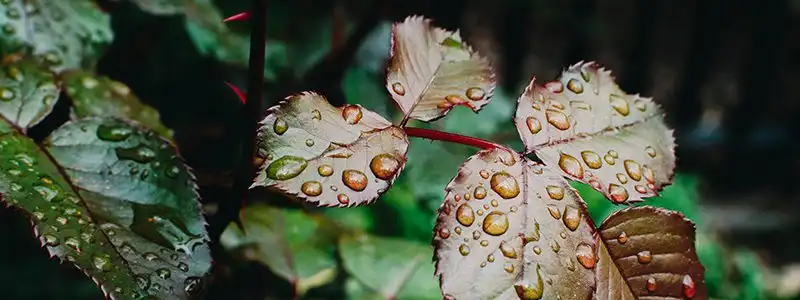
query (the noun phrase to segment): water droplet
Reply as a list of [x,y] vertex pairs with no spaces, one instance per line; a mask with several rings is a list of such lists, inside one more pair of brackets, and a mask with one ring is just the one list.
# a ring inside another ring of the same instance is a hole
[[462,256],[466,256],[469,255],[471,250],[470,249],[466,244],[461,244],[459,247],[459,252]]
[[628,198],[628,191],[622,186],[612,183],[610,183],[608,189],[608,193],[610,197],[611,200],[616,203],[621,203],[625,202]]
[[202,282],[201,278],[197,277],[188,277],[184,282],[184,290],[187,294],[192,295],[196,295],[201,290],[202,286]]
[[338,202],[343,205],[345,205],[349,204],[349,198],[347,195],[343,194],[338,194],[337,197]]
[[621,115],[624,116],[628,116],[630,112],[630,108],[628,103],[624,98],[620,96],[615,94],[611,94],[609,97],[609,102],[612,107],[617,112]]
[[440,238],[445,239],[449,238],[450,234],[450,230],[448,228],[442,227],[438,229],[438,234]]
[[554,110],[549,108],[546,112],[546,118],[548,122],[556,128],[560,130],[566,130],[570,128],[570,124],[566,114],[560,111]]
[[649,264],[652,260],[653,258],[651,252],[646,250],[638,253],[637,254],[637,259],[639,263],[644,264]]
[[542,127],[541,123],[537,118],[533,117],[527,117],[526,122],[527,126],[531,134],[535,134],[541,131]]
[[646,285],[646,289],[650,292],[654,292],[657,288],[656,278],[651,277],[647,280]]
[[321,165],[317,168],[318,172],[319,175],[325,177],[331,176],[333,173],[333,168],[329,165],[328,165],[325,164]]
[[584,171],[579,161],[574,157],[570,155],[565,153],[561,153],[559,161],[559,166],[563,171],[569,175],[577,178],[582,179],[584,175]]
[[366,189],[368,182],[367,176],[362,172],[357,170],[347,169],[342,172],[342,180],[345,185],[351,189],[355,191],[362,191]]
[[314,144],[314,140],[310,139],[308,139],[305,141],[305,145],[309,147],[312,147]]
[[460,227],[456,227],[454,230],[456,234],[460,235],[462,233],[462,229]]
[[401,83],[397,82],[396,82],[391,85],[393,91],[397,94],[401,96],[405,95],[405,91],[404,87]]
[[477,199],[483,199],[485,198],[487,194],[487,190],[482,186],[479,186],[474,189],[474,197]]
[[308,162],[304,159],[300,157],[287,155],[276,160],[269,164],[266,171],[268,178],[275,180],[286,180],[294,178],[304,171],[307,166]]
[[511,259],[515,259],[518,257],[516,249],[515,249],[506,241],[502,241],[500,244],[499,248],[502,254],[506,257]]
[[510,263],[506,263],[504,266],[504,270],[508,273],[513,273],[515,269],[514,265]]
[[580,224],[581,220],[581,211],[578,209],[570,205],[567,205],[564,210],[563,217],[562,219],[564,224],[569,230],[574,231],[577,229]]
[[10,190],[13,192],[19,192],[23,190],[24,189],[23,186],[16,183],[11,183],[10,186]]
[[645,186],[641,185],[635,185],[634,188],[636,191],[642,194],[646,194],[647,192]]
[[498,236],[504,234],[508,230],[509,224],[508,216],[504,213],[499,211],[492,211],[484,218],[482,226],[483,230],[488,234],[495,236]]
[[560,234],[560,236],[562,239],[566,239],[567,237],[567,233],[564,231],[563,230]]
[[47,234],[43,234],[42,237],[44,241],[45,245],[52,247],[58,246],[60,243],[57,237],[53,235]]
[[474,87],[467,89],[466,94],[466,95],[470,100],[477,101],[484,99],[486,93],[485,92],[482,88]]
[[306,181],[308,182],[304,182],[301,186],[301,191],[305,194],[309,196],[319,196],[322,192],[322,186],[320,182],[316,181]]
[[645,166],[645,167],[641,168],[643,169],[643,174],[645,179],[648,183],[653,184],[655,183],[655,179],[654,177],[655,175],[653,170],[652,169]]
[[624,244],[628,241],[628,237],[627,234],[623,231],[623,233],[622,231],[618,237],[617,236],[617,240],[620,244]]
[[314,109],[313,111],[312,109],[312,119],[317,120],[321,120],[321,113],[318,109]]
[[473,239],[477,240],[480,239],[481,235],[481,232],[477,230],[473,231]]
[[551,109],[552,108],[554,108],[558,110],[562,110],[565,109],[565,105],[559,101],[555,100],[550,100]]
[[173,165],[171,166],[166,168],[165,173],[166,176],[170,178],[176,178],[181,172],[181,170],[179,166],[177,165]]
[[2,100],[6,102],[13,100],[15,98],[15,94],[12,90],[5,88],[0,88],[0,100]]
[[167,269],[162,269],[164,268],[156,270],[156,274],[157,276],[163,279],[169,279],[171,276],[171,272]]
[[56,99],[56,97],[51,95],[48,95],[43,98],[43,104],[47,106],[52,105],[53,103]]
[[555,241],[551,241],[551,249],[556,253],[558,253],[560,250],[560,245]]
[[583,91],[583,85],[576,79],[570,79],[567,84],[567,88],[571,91],[576,94],[581,94]]
[[60,199],[56,197],[59,195],[58,191],[48,187],[42,186],[34,186],[34,190],[38,192],[42,197],[45,200],[49,202],[56,200],[60,200]]
[[656,152],[654,148],[650,146],[647,146],[645,149],[646,154],[652,158],[656,157]]
[[639,110],[643,112],[646,110],[646,103],[642,100],[638,99],[634,101],[634,106]]
[[371,160],[370,164],[370,168],[374,175],[378,178],[384,180],[388,180],[392,179],[400,168],[400,162],[391,154],[386,153],[377,155]]
[[94,243],[95,241],[95,237],[92,233],[88,232],[82,232],[81,235],[81,239],[88,244]]
[[624,162],[624,166],[627,173],[630,178],[636,181],[640,181],[642,178],[642,172],[640,164],[632,160],[625,160]]
[[533,252],[537,255],[541,254],[541,248],[537,246],[534,246],[533,248]]
[[544,85],[546,89],[553,93],[561,93],[563,90],[563,84],[559,81],[550,81],[552,82],[548,82]]
[[618,152],[612,149],[607,152],[607,154],[616,159],[617,158],[619,158]]
[[596,263],[596,259],[593,248],[589,245],[585,243],[580,243],[576,248],[576,257],[578,261],[583,267],[587,269],[591,269],[595,267]]
[[493,190],[504,199],[508,199],[513,198],[519,195],[520,191],[517,180],[513,176],[508,173],[504,171],[500,171],[491,176],[490,185]]
[[184,272],[188,272],[189,268],[189,266],[185,263],[182,262],[178,264],[178,268],[182,271]]
[[561,215],[561,213],[558,208],[554,205],[548,205],[547,208],[551,216],[555,219],[560,219]]
[[102,256],[93,256],[92,260],[94,267],[98,270],[105,272],[109,271],[112,269],[112,265],[110,260],[108,257]]
[[56,218],[56,222],[57,222],[62,225],[67,225],[68,221],[65,217],[61,216],[60,216]]
[[694,282],[691,276],[687,275],[684,275],[682,282],[683,292],[684,296],[689,297],[687,298],[692,298],[696,295],[696,290]]
[[541,278],[538,274],[538,269],[537,272],[537,282],[536,286],[529,284],[514,284],[515,291],[517,295],[520,300],[538,300],[543,298],[544,292],[544,284]]
[[479,174],[483,179],[488,179],[490,174],[489,173],[489,172],[485,170],[481,170],[480,169]]
[[465,203],[458,207],[456,214],[456,218],[459,223],[465,226],[471,226],[474,222],[475,217],[474,212],[471,206]]
[[624,184],[628,182],[628,179],[626,175],[621,173],[617,173],[616,176],[617,180],[622,184]]
[[602,162],[600,157],[596,152],[586,150],[588,151],[583,151],[582,150],[581,155],[585,163],[589,168],[594,169],[598,169],[602,166]]
[[283,120],[279,118],[276,118],[273,125],[273,130],[276,134],[281,135],[283,135],[288,129],[288,124]]
[[355,105],[347,105],[342,111],[342,115],[345,121],[349,124],[356,124],[360,121],[363,116],[363,115],[362,111],[360,107]]
[[484,247],[488,246],[489,243],[488,240],[481,240],[480,243],[480,245]]
[[150,252],[146,252],[148,253],[143,254],[143,256],[146,260],[151,261],[153,261],[159,259],[158,255],[154,253]]
[[549,197],[554,200],[562,200],[564,197],[564,190],[562,187],[553,185],[549,185],[545,187]]
[[148,163],[156,158],[157,154],[154,150],[142,144],[138,144],[140,145],[130,148],[116,148],[115,151],[118,158],[122,160],[131,160],[135,161],[139,163]]
[[491,263],[495,261],[495,259],[494,255],[490,254],[488,255],[487,256],[487,262]]
[[92,89],[98,85],[99,85],[99,83],[95,78],[87,76],[88,77],[83,77],[81,82],[82,82],[83,87],[87,89]]

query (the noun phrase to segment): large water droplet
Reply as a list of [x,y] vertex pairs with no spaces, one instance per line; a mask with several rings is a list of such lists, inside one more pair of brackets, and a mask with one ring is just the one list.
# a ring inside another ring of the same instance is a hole
[[528,117],[526,120],[526,124],[531,134],[535,134],[541,131],[542,127],[541,123],[537,118],[533,117]]
[[503,170],[492,175],[490,182],[490,185],[493,190],[504,199],[508,199],[516,197],[520,192],[519,186],[517,180],[513,176]]
[[268,165],[266,172],[267,177],[274,180],[286,180],[294,178],[304,171],[308,164],[306,160],[300,157],[286,155],[274,161]]
[[506,257],[512,259],[516,259],[518,256],[516,249],[510,245],[511,244],[506,241],[502,241],[500,244],[499,248],[502,254]]
[[474,212],[471,206],[465,203],[458,207],[456,214],[456,218],[459,223],[465,226],[471,226],[474,222],[475,217]]
[[693,298],[695,296],[696,292],[695,284],[691,276],[687,275],[684,275],[682,282],[683,293],[685,297],[689,298]]
[[596,263],[596,257],[594,253],[593,248],[589,245],[585,243],[580,243],[576,248],[576,257],[578,261],[583,267],[587,269],[591,269],[595,267]]
[[596,152],[586,150],[588,151],[583,151],[582,150],[581,155],[585,163],[589,168],[594,169],[599,169],[602,165],[602,161],[600,157]]
[[484,199],[487,195],[487,190],[482,186],[478,186],[474,189],[473,194],[476,199]]
[[366,175],[362,172],[357,170],[348,169],[343,171],[342,176],[342,180],[345,185],[351,189],[355,191],[362,191],[366,189],[368,183],[368,179]]
[[576,79],[570,79],[567,84],[567,88],[571,91],[576,94],[580,94],[582,93],[584,89],[582,83],[580,82]]
[[622,231],[618,237],[617,236],[617,240],[620,244],[624,244],[628,241],[628,237],[627,234],[623,231],[623,233]]
[[615,94],[611,94],[609,97],[609,102],[613,109],[614,108],[620,115],[625,116],[627,116],[630,112],[630,108],[628,103],[625,99],[620,96]]
[[466,95],[470,100],[476,101],[484,99],[486,93],[485,92],[482,88],[477,87],[473,87],[468,89],[467,88]]
[[574,157],[570,155],[565,153],[561,153],[559,161],[559,166],[563,171],[569,175],[577,178],[582,179],[584,175],[584,171],[579,161]]
[[305,194],[309,196],[319,196],[322,192],[322,186],[320,182],[316,181],[306,181],[308,182],[304,182],[301,186],[301,191]]
[[405,89],[401,83],[397,82],[396,82],[391,85],[393,91],[397,94],[401,96],[405,95]]
[[273,130],[276,134],[281,135],[283,135],[288,129],[288,124],[283,120],[279,118],[276,118],[273,125]]
[[100,124],[96,130],[96,134],[98,138],[105,141],[116,142],[123,141],[127,139],[133,132],[132,128],[126,126],[116,125]]
[[636,181],[640,181],[642,178],[642,172],[640,164],[632,160],[625,160],[624,163],[624,167],[627,173],[630,178]]
[[627,190],[625,187],[612,183],[608,185],[608,193],[609,195],[611,200],[616,203],[622,203],[626,201],[628,199],[629,195]]
[[570,124],[566,114],[560,111],[551,109],[546,109],[546,115],[547,121],[556,128],[560,130],[566,130],[570,128]]
[[370,168],[374,175],[379,179],[388,180],[392,179],[399,169],[401,163],[391,154],[385,153],[377,155],[371,160],[370,164]]
[[16,94],[11,90],[6,88],[0,88],[0,100],[7,102],[11,101],[15,98]]
[[471,250],[470,249],[466,244],[461,244],[459,247],[459,252],[462,256],[466,256],[469,255]]
[[438,234],[440,238],[445,239],[449,238],[450,234],[450,230],[448,228],[442,227],[438,229]]
[[325,164],[321,165],[317,168],[318,172],[319,175],[325,177],[331,176],[333,173],[333,168],[329,165],[328,165]]
[[495,236],[498,236],[504,234],[508,230],[509,224],[508,216],[504,213],[499,211],[492,211],[484,218],[482,226],[483,230],[488,234]]
[[338,194],[337,196],[337,200],[340,204],[345,205],[347,205],[349,202],[349,198],[347,195],[343,194]]
[[564,190],[562,187],[553,185],[549,185],[545,187],[549,197],[554,200],[562,200],[564,197]]
[[139,163],[148,163],[152,161],[156,158],[157,154],[154,150],[142,144],[138,144],[140,145],[130,148],[116,148],[115,151],[118,158],[122,160],[131,160],[135,161]]
[[342,111],[342,116],[347,123],[350,124],[356,124],[362,119],[363,115],[362,111],[360,107],[355,105],[347,105]]
[[644,264],[648,264],[652,261],[653,257],[650,251],[645,250],[638,253],[637,254],[637,259],[639,263]]
[[578,209],[570,205],[567,205],[564,210],[563,217],[562,219],[564,224],[569,230],[574,231],[577,229],[580,224],[581,220],[581,211]]
[[109,271],[112,269],[112,265],[110,260],[108,257],[104,256],[93,256],[92,259],[93,264],[96,269],[105,272]]
[[647,291],[652,292],[654,292],[657,288],[657,283],[655,278],[651,277],[647,280],[646,285],[646,287]]

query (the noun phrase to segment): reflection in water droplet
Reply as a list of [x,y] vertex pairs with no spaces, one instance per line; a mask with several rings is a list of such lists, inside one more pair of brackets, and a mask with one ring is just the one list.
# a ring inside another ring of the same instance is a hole
[[328,165],[325,164],[321,165],[317,168],[318,172],[319,175],[325,177],[331,176],[333,173],[333,168],[329,165]]
[[484,218],[482,226],[483,230],[488,234],[495,236],[498,236],[504,234],[508,230],[509,224],[508,216],[504,213],[499,211],[492,211]]
[[657,283],[655,278],[651,277],[647,280],[646,285],[646,289],[650,292],[654,292],[657,288]]
[[349,202],[349,198],[347,195],[343,194],[338,194],[337,196],[337,200],[340,204],[345,205],[347,205]]
[[481,235],[481,232],[477,230],[473,231],[473,239],[477,240],[480,239]]
[[561,215],[561,214],[557,206],[553,205],[548,205],[547,208],[551,216],[555,219],[560,219]]
[[562,200],[564,196],[564,190],[562,187],[553,185],[548,185],[546,188],[549,197],[554,200]]
[[106,141],[115,142],[123,141],[127,139],[133,132],[132,128],[128,127],[129,126],[114,125],[100,124],[97,128],[96,133],[97,137],[102,140]]
[[479,174],[483,179],[488,179],[489,177],[489,172],[485,170],[481,170],[480,169]]
[[269,164],[266,170],[267,177],[274,180],[286,180],[291,179],[299,175],[307,166],[308,162],[304,159],[300,157],[287,155],[276,160]]
[[474,197],[477,199],[483,199],[485,198],[487,194],[487,190],[482,186],[479,186],[474,189]]
[[362,191],[366,189],[368,183],[368,179],[364,173],[357,170],[347,169],[342,172],[342,180],[345,185],[351,189],[355,191]]
[[576,94],[581,94],[583,91],[583,87],[582,83],[575,79],[570,79],[567,84],[567,88],[571,91]]
[[506,263],[504,266],[504,270],[508,273],[513,273],[515,269],[514,265],[510,263]]
[[642,178],[642,172],[640,164],[632,160],[625,160],[624,162],[624,166],[627,173],[630,178],[636,181],[640,181]]
[[288,124],[283,120],[279,118],[276,118],[273,124],[273,130],[276,134],[281,135],[283,135],[288,129]]
[[546,118],[548,122],[556,128],[560,130],[566,130],[570,128],[570,122],[569,122],[566,114],[560,111],[551,109],[546,109]]
[[600,168],[602,166],[602,162],[600,157],[596,152],[587,150],[588,151],[583,151],[582,150],[581,155],[585,163],[589,168],[596,169]]
[[617,236],[617,240],[620,244],[624,244],[628,241],[628,237],[627,234],[623,231],[623,233],[622,231],[618,237]]
[[370,168],[374,175],[378,178],[384,180],[388,180],[392,179],[400,168],[400,163],[393,155],[388,153],[387,153],[377,155],[371,160],[370,164]]
[[559,161],[559,167],[566,173],[571,176],[575,177],[579,179],[583,179],[584,173],[583,168],[578,160],[574,157],[570,155],[565,153],[561,153]]
[[508,173],[504,171],[500,171],[491,176],[490,185],[493,190],[504,199],[508,199],[516,197],[520,192],[519,186],[517,180],[513,176]]
[[450,234],[450,230],[448,228],[442,227],[438,229],[438,234],[440,238],[445,239],[449,238]]
[[506,257],[511,259],[515,259],[518,257],[517,252],[507,241],[502,241],[500,244],[499,248],[502,254]]
[[653,258],[651,252],[646,250],[638,253],[637,254],[637,259],[639,263],[643,264],[647,264],[651,262]]
[[456,218],[459,223],[465,226],[471,226],[474,222],[475,217],[474,212],[471,206],[465,203],[458,207],[456,214]]
[[490,262],[491,263],[495,261],[495,256],[491,254],[487,255],[487,262]]
[[591,269],[595,267],[596,263],[596,258],[592,247],[585,243],[580,243],[576,248],[576,257],[578,261],[583,267],[587,269]]
[[401,83],[397,82],[396,82],[391,85],[393,91],[397,94],[401,96],[405,95],[405,91],[404,87]]
[[0,88],[0,100],[5,101],[3,102],[8,102],[14,99],[16,95],[15,94],[14,92],[9,89],[5,88]]
[[316,181],[306,181],[308,182],[304,182],[301,186],[301,191],[305,194],[309,196],[319,196],[322,192],[322,186],[320,182]]
[[623,116],[628,116],[630,112],[630,108],[628,102],[621,96],[615,94],[611,94],[609,97],[609,102],[612,107],[618,113]]
[[581,211],[578,209],[570,205],[567,205],[564,210],[563,217],[562,219],[564,224],[569,230],[574,231],[577,229],[580,224],[581,218]]
[[117,157],[121,160],[131,160],[135,161],[139,163],[148,163],[152,161],[156,158],[157,153],[152,149],[143,144],[140,144],[136,146],[131,148],[116,148],[115,150]]
[[477,87],[473,87],[468,89],[467,88],[466,95],[470,100],[477,101],[484,99],[486,93],[485,92],[482,88]]
[[469,255],[471,250],[470,249],[466,244],[461,244],[459,247],[459,252],[462,256],[466,256]]
[[689,298],[693,298],[695,296],[696,292],[695,284],[691,276],[685,274],[682,280],[683,293],[685,297]]
[[610,201],[611,200],[616,203],[622,203],[626,201],[628,199],[629,195],[627,189],[619,185],[612,183],[608,185],[608,193],[610,197]]
[[355,105],[347,105],[342,111],[342,116],[347,123],[350,124],[356,124],[360,121],[363,116],[363,115],[362,111],[360,107]]

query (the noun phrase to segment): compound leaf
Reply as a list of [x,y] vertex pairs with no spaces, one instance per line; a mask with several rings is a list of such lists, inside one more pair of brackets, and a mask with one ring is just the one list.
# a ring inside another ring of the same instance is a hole
[[11,57],[4,62],[3,70],[0,74],[0,115],[25,132],[32,127],[40,122],[51,113],[59,97],[60,90],[55,77],[52,72],[32,59],[27,59],[19,57]]
[[406,117],[426,121],[430,121],[443,117],[456,105],[464,105],[476,112],[490,101],[495,87],[495,75],[487,59],[481,56],[462,41],[459,32],[452,32],[432,26],[429,20],[419,16],[407,17],[404,22],[395,24],[392,31],[391,59],[388,67],[386,87]]
[[611,74],[594,63],[580,63],[568,67],[558,80],[549,82],[541,86],[532,81],[519,99],[514,121],[525,146],[526,153],[533,152],[545,163],[571,179],[587,183],[616,203],[635,202],[657,195],[664,185],[669,184],[674,173],[675,161],[673,132],[664,125],[662,110],[651,99],[624,93],[616,84]]
[[597,272],[598,278],[596,299],[708,299],[704,281],[704,269],[699,260],[695,248],[695,226],[680,213],[650,206],[644,206],[625,209],[615,213],[603,222],[599,229],[600,247],[598,251]]
[[482,150],[467,160],[447,187],[444,203],[440,207],[434,234],[436,273],[440,278],[443,295],[455,299],[589,299],[594,291],[596,254],[595,229],[580,198],[564,178],[550,168],[533,162],[505,149]]
[[33,222],[35,234],[52,255],[73,263],[96,281],[110,299],[139,299],[148,295],[160,298],[186,299],[201,289],[202,279],[210,267],[211,261],[204,221],[199,211],[197,194],[192,175],[169,144],[154,134],[113,119],[87,119],[67,123],[58,129],[40,146],[22,134],[4,119],[0,119],[0,152],[11,159],[0,162],[0,192],[5,202],[26,212]]
[[263,161],[252,187],[261,186],[271,187],[296,197],[321,206],[349,206],[370,203],[387,190],[405,165],[408,142],[405,132],[380,116],[357,105],[349,105],[338,108],[331,106],[323,96],[310,92],[290,97],[268,110],[268,115],[262,122],[257,137],[258,155]]
[[165,138],[172,139],[172,131],[162,124],[160,120],[160,114],[152,107],[142,103],[136,95],[124,84],[104,76],[96,75],[89,71],[81,70],[75,70],[62,73],[61,76],[66,93],[73,102],[72,119],[78,119],[93,116],[111,117],[135,121],[155,131]]

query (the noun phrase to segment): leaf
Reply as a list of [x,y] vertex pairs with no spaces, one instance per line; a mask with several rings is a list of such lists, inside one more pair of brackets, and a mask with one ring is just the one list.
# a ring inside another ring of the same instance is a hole
[[202,2],[206,2],[208,0],[130,0],[142,10],[152,14],[159,15],[171,15],[181,13],[185,8],[186,4],[190,1]]
[[92,116],[111,117],[135,121],[144,125],[168,139],[172,138],[173,132],[161,123],[159,113],[153,108],[141,102],[137,96],[124,84],[104,76],[96,75],[89,71],[75,70],[60,74],[67,94],[73,103],[72,118],[77,119]]
[[594,268],[596,243],[594,237],[595,229],[579,196],[558,173],[545,166],[533,162],[507,150],[493,149],[481,151],[467,160],[447,187],[445,199],[439,210],[433,243],[435,247],[436,275],[440,277],[442,291],[446,298],[459,299],[511,299],[517,297],[524,299],[589,299],[594,291],[595,283]]
[[653,207],[644,206],[625,209],[615,213],[603,222],[599,229],[599,237],[603,243],[598,252],[597,270],[598,280],[596,299],[707,299],[704,277],[704,269],[699,260],[694,245],[695,240],[694,225],[680,213]]
[[55,0],[6,0],[7,4],[0,6],[0,23],[4,33],[0,39],[0,45],[4,53],[8,53],[21,50],[24,46],[32,48],[34,54],[42,56],[47,63],[57,70],[72,68],[88,67],[94,65],[101,55],[104,47],[112,41],[114,36],[110,24],[110,18],[92,0],[73,0],[69,1]]
[[[383,299],[439,299],[440,295],[433,280],[429,277],[433,270],[433,266],[429,261],[430,250],[427,245],[410,242],[400,239],[379,237],[364,235],[342,237],[339,243],[344,269],[362,284],[375,292],[379,293]],[[381,299],[381,297],[372,297],[351,295],[352,298],[365,299]],[[356,289],[351,287],[348,292],[362,294]]]
[[67,123],[51,134],[42,147],[22,135],[5,120],[0,118],[0,153],[9,158],[0,162],[0,191],[9,205],[21,209],[31,217],[36,235],[52,255],[73,263],[96,281],[110,299],[137,299],[145,295],[174,299],[186,299],[202,288],[202,278],[210,267],[211,259],[203,220],[199,211],[196,189],[188,169],[167,142],[158,138],[151,132],[142,131],[123,122],[110,119],[87,119]]
[[398,105],[407,117],[424,121],[431,121],[443,117],[456,105],[464,105],[476,112],[490,101],[495,85],[495,76],[487,59],[483,58],[462,41],[459,32],[452,32],[432,26],[429,20],[419,16],[407,17],[404,22],[395,24],[392,31],[391,59],[388,67],[386,87]]
[[357,105],[349,105],[338,108],[331,106],[324,97],[311,91],[286,98],[280,104],[269,109],[267,117],[263,120],[257,136],[258,156],[264,160],[252,187],[265,186],[274,188],[296,197],[321,206],[350,206],[370,203],[387,190],[405,165],[408,142],[405,132],[401,129],[393,126],[382,117]]
[[4,62],[3,70],[0,74],[0,115],[25,132],[32,127],[40,122],[51,113],[59,97],[60,90],[53,73],[32,59],[23,59],[13,58]]
[[543,87],[531,82],[519,99],[514,121],[525,146],[526,153],[534,152],[545,164],[553,167],[569,178],[587,183],[616,203],[637,202],[656,195],[671,179],[674,173],[675,161],[673,132],[665,126],[661,109],[651,99],[624,93],[615,83],[610,73],[592,62],[586,63],[580,62],[564,71],[559,80],[546,83]]
[[294,211],[281,209],[259,204],[249,206],[244,209],[243,225],[245,232],[241,231],[235,224],[230,224],[223,233],[220,242],[228,251],[250,245],[256,245],[257,253],[254,258],[267,266],[276,274],[290,282],[295,286],[297,294],[302,295],[309,289],[327,284],[335,279],[337,265],[334,256],[334,241],[333,237],[321,231],[322,223],[300,211]]

